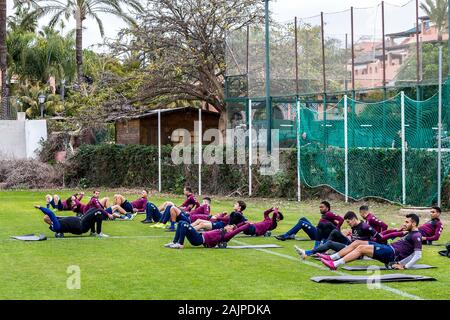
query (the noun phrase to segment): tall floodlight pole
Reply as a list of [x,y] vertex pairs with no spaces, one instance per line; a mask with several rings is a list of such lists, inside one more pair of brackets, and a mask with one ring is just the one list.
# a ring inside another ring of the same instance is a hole
[[270,41],[269,18],[269,0],[263,0],[265,3],[265,88],[266,104],[267,126],[267,148],[268,152],[271,152],[271,137],[272,117],[272,113],[270,99],[271,94],[270,77]]

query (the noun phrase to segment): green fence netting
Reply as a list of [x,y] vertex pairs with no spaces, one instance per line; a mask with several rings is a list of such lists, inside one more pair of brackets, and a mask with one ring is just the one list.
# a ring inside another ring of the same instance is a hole
[[[392,98],[381,102],[369,103],[347,99],[347,122],[345,122],[345,98],[334,104],[312,104],[300,103],[300,126],[296,126],[300,144],[299,166],[303,183],[311,187],[328,186],[340,193],[345,194],[354,199],[373,197],[410,205],[429,205],[437,202],[438,180],[438,96],[436,95],[425,101],[416,101],[404,95],[403,112],[402,118],[402,95],[399,94]],[[441,175],[442,179],[448,175],[450,166],[449,131],[449,114],[446,94],[444,95],[442,113],[442,166]],[[345,146],[345,134],[347,134],[347,150]],[[402,127],[406,137],[402,140]],[[346,168],[345,161],[346,151],[348,159]]]

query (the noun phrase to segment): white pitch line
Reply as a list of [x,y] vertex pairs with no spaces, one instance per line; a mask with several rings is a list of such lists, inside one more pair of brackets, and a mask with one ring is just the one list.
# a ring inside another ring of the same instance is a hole
[[[165,236],[159,235],[151,236],[123,236],[111,236],[100,239],[130,239],[151,238],[169,238],[170,235],[172,238],[172,234]],[[56,238],[50,237],[46,239],[49,240],[65,240],[82,239],[86,240],[87,239],[99,239],[98,237],[90,236],[70,236],[72,237]],[[3,240],[10,241],[19,241],[19,240],[11,238],[9,239],[5,239]],[[26,242],[28,241],[23,241]]]
[[[330,271],[330,269],[312,262],[304,261],[299,258],[265,249],[255,249],[255,250],[278,256],[287,259],[305,264],[316,268],[325,271]],[[380,288],[403,297],[408,298],[415,300],[425,300],[425,299],[415,295],[405,292],[401,290],[397,289],[381,284],[380,283]],[[334,273],[345,276],[350,276],[350,274],[338,271],[334,271]],[[250,244],[235,240],[231,240],[234,242],[241,245],[248,245]]]

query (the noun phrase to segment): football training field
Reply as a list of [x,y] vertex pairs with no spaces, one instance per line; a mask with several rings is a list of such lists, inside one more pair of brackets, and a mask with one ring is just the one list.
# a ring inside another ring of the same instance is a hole
[[[140,214],[133,221],[104,221],[103,230],[110,238],[92,238],[87,234],[81,237],[68,235],[62,239],[54,239],[54,234],[43,221],[41,212],[33,208],[33,204],[45,204],[44,196],[48,193],[59,193],[63,199],[72,194],[71,190],[55,191],[0,191],[0,299],[116,299],[120,300],[151,299],[326,299],[450,299],[450,284],[449,259],[438,255],[438,251],[445,248],[436,246],[425,246],[421,263],[432,265],[437,269],[395,271],[435,277],[437,281],[425,282],[386,283],[377,288],[362,284],[321,284],[311,281],[310,277],[332,275],[336,273],[325,268],[320,262],[313,259],[302,262],[294,250],[294,245],[309,249],[314,242],[292,240],[281,242],[272,237],[266,238],[245,237],[241,234],[234,238],[228,245],[257,244],[278,244],[283,248],[269,249],[207,249],[203,247],[193,247],[187,241],[183,250],[166,249],[162,246],[171,241],[174,234],[139,222],[145,218]],[[275,235],[288,231],[303,215],[315,223],[319,220],[318,200],[299,203],[285,200],[252,198],[243,200],[248,204],[244,214],[250,221],[261,221],[263,210],[277,205],[285,218],[271,234]],[[394,228],[404,222],[397,205],[369,203],[371,211]],[[212,198],[211,213],[231,212],[236,198]],[[357,212],[361,203],[346,203],[334,201],[330,210],[341,215],[350,210]],[[10,239],[10,235],[47,234],[48,241],[24,242]],[[157,206],[167,199],[181,205],[182,196],[158,195],[149,197]],[[439,242],[443,244],[450,241],[448,215],[443,213],[444,231]],[[81,277],[80,289],[73,289],[70,285],[72,270],[79,269]],[[102,190],[101,196],[112,196],[118,190]],[[137,193],[124,193],[129,200],[137,199]],[[369,261],[357,261],[352,265],[375,264]],[[429,219],[422,215],[420,224]],[[307,237],[303,232],[299,232],[298,237]],[[339,274],[352,272],[339,269]],[[364,271],[354,275],[368,275]],[[63,215],[72,215],[71,211]]]

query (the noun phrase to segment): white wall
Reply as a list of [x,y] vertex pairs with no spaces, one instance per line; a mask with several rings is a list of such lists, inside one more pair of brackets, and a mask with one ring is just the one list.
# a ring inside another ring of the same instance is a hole
[[36,151],[41,147],[39,143],[41,139],[47,140],[47,124],[46,120],[33,120],[29,121],[25,121],[25,132],[26,154],[26,158],[30,159],[31,158],[36,158],[37,156]]
[[39,142],[42,137],[45,141],[47,138],[47,125],[45,120],[28,120],[24,121],[16,120],[0,120],[0,160],[25,159],[36,158],[35,150],[39,148]]

